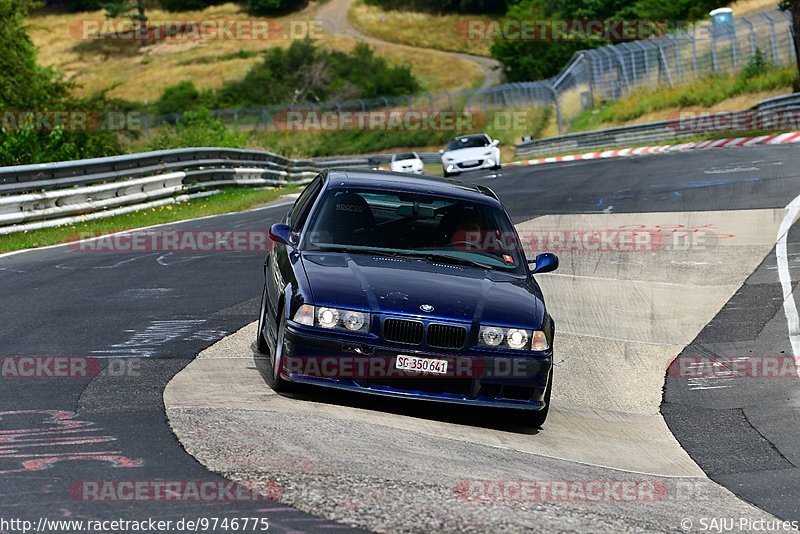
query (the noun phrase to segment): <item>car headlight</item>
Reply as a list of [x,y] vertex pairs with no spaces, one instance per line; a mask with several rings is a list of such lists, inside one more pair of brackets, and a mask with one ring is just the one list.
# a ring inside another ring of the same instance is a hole
[[504,339],[505,335],[502,329],[495,327],[482,327],[480,333],[480,339],[482,343],[488,346],[494,347],[499,346]]
[[479,333],[479,345],[492,348],[504,348],[516,350],[521,350],[544,351],[549,349],[549,344],[543,331],[531,331],[523,329],[511,328],[505,328],[493,326],[481,326]]
[[315,326],[327,329],[335,329],[358,333],[367,333],[369,330],[369,314],[357,311],[340,309],[331,307],[316,307],[309,305],[302,305],[295,314],[294,321],[307,326]]

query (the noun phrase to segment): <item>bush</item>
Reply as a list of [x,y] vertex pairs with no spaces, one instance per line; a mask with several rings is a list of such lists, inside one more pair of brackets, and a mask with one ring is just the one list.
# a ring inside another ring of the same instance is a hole
[[266,53],[263,61],[252,68],[242,80],[227,84],[220,90],[216,104],[217,108],[244,106],[281,104],[291,102],[314,102],[336,99],[371,98],[411,94],[420,91],[420,85],[407,67],[390,66],[384,59],[375,56],[371,48],[361,42],[351,53],[321,50],[311,39],[293,41],[288,49],[272,48]]
[[184,113],[190,111],[196,111],[204,107],[209,107],[211,96],[207,93],[201,92],[197,89],[192,81],[183,81],[175,85],[166,88],[159,99],[154,104],[155,112],[160,115],[166,115],[176,113]]
[[229,131],[222,122],[214,118],[208,110],[203,109],[196,112],[188,112],[177,125],[165,127],[148,145],[149,150],[157,150],[192,147],[218,147],[241,148],[247,145],[247,135],[242,133]]

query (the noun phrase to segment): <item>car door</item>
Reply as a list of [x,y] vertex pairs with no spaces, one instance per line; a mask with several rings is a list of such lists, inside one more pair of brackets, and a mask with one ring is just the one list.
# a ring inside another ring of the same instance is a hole
[[[300,260],[292,257],[292,247],[277,243],[273,243],[272,249],[268,255],[265,264],[265,269],[267,300],[267,317],[266,324],[269,331],[268,341],[274,340],[277,332],[277,314],[281,296],[288,283],[297,288],[297,283],[292,264]],[[319,174],[306,188],[289,211],[284,221],[292,227],[293,232],[299,232],[322,188],[323,176]]]

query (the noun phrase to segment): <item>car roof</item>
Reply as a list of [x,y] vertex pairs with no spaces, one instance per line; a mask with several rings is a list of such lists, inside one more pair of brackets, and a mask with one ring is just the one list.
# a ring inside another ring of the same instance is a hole
[[486,186],[433,176],[360,169],[330,169],[327,175],[327,184],[334,187],[349,187],[390,191],[413,192],[439,194],[443,196],[483,202],[501,206],[497,197],[493,191]]
[[457,140],[466,138],[470,139],[481,138],[488,139],[489,137],[487,134],[483,133],[477,133],[479,134],[475,134],[461,135],[456,137],[452,140]]

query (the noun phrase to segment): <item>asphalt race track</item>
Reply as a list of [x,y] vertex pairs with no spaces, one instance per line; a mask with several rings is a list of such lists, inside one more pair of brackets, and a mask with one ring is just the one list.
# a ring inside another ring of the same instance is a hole
[[[491,414],[306,392],[298,397],[277,396],[263,382],[249,346],[261,288],[261,252],[165,253],[86,252],[66,245],[0,257],[3,357],[60,356],[98,358],[103,367],[90,378],[22,378],[3,373],[0,395],[0,516],[33,519],[162,519],[265,517],[276,531],[348,530],[352,526],[385,531],[412,530],[681,530],[681,519],[720,516],[800,520],[800,457],[797,379],[749,377],[706,383],[666,370],[676,355],[793,356],[779,273],[792,289],[797,278],[797,231],[789,232],[785,248],[775,246],[790,203],[800,194],[800,152],[790,146],[731,149],[506,169],[496,175],[464,176],[492,187],[505,203],[520,231],[645,228],[664,238],[662,245],[642,252],[565,251],[559,272],[539,278],[559,328],[554,412],[543,429],[534,433]],[[490,498],[471,483],[486,480],[633,480],[654,482],[665,491],[653,502],[547,502]],[[87,481],[210,481],[224,484],[227,477],[271,495],[273,500],[221,499],[217,502],[99,500],[84,492]],[[264,230],[288,208],[284,205],[169,225],[180,230]]]

